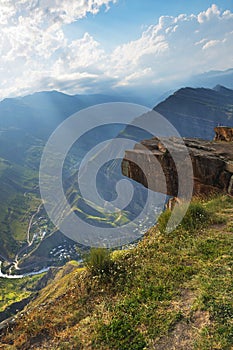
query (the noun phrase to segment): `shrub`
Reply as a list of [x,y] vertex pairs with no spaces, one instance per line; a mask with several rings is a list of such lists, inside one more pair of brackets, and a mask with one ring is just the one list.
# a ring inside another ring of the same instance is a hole
[[188,209],[186,214],[181,223],[181,226],[186,230],[195,230],[206,227],[209,224],[210,220],[210,214],[202,204],[198,202],[195,202],[191,203]]
[[[194,202],[189,205],[189,206],[187,211],[182,221],[179,226],[179,228],[182,228],[187,231],[194,231],[205,227],[209,224],[210,220],[210,214],[203,205],[199,202]],[[167,225],[172,213],[170,210],[167,210],[161,214],[158,220],[158,226],[159,230],[163,233],[166,231]]]
[[84,262],[89,271],[94,275],[98,276],[107,276],[111,273],[113,263],[111,259],[109,250],[105,248],[92,248],[89,254],[84,258]]

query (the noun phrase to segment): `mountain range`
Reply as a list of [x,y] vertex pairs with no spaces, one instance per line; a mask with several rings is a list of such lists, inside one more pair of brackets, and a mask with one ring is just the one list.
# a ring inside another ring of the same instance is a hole
[[152,86],[149,81],[148,81],[146,86],[140,86],[132,88],[125,86],[118,90],[119,94],[126,96],[140,96],[140,101],[137,97],[137,103],[140,103],[152,108],[156,105],[161,102],[176,91],[184,87],[202,88],[208,88],[210,89],[217,85],[221,85],[227,87],[225,88],[233,89],[233,68],[225,70],[213,70],[202,73],[201,74],[191,75],[187,78],[182,80],[176,79],[175,81],[167,83],[166,81],[161,82]]
[[[61,251],[65,249],[70,256],[70,246],[75,244],[56,231],[48,221],[42,207],[35,217],[33,217],[41,204],[38,183],[38,171],[43,148],[49,136],[61,122],[74,113],[84,108],[100,103],[123,101],[128,101],[124,98],[102,95],[71,96],[55,91],[50,92],[40,92],[28,96],[4,100],[0,102],[0,174],[1,192],[0,209],[1,243],[0,255],[7,264],[18,258],[17,253],[21,257],[27,253],[27,243],[36,237],[38,243],[44,232],[51,236],[45,238],[40,250],[36,250],[37,261],[41,261],[42,267],[49,260],[54,263]],[[108,129],[108,135],[113,138],[123,128],[117,125],[115,130]],[[32,266],[33,262],[30,259],[26,266]],[[85,152],[88,146],[88,142],[85,142]],[[54,260],[49,253],[53,251]],[[35,222],[30,223],[32,216]],[[62,247],[58,252],[58,246]]]
[[[36,93],[32,95],[10,99],[6,99],[0,102],[0,230],[1,243],[0,256],[6,262],[2,265],[7,271],[15,259],[14,268],[23,267],[25,271],[37,267],[41,267],[52,264],[60,264],[69,259],[77,256],[76,244],[56,230],[48,219],[41,203],[38,185],[38,169],[43,148],[49,136],[60,123],[72,114],[82,109],[98,103],[115,102],[135,102],[136,98],[132,99],[116,96],[98,95],[70,96],[56,91]],[[233,127],[233,91],[218,84],[214,89],[206,88],[194,88],[188,87],[180,89],[172,94],[154,107],[154,110],[160,113],[175,126],[182,137],[195,137],[207,139],[213,139],[214,127],[221,124]],[[74,151],[70,156],[67,166],[66,183],[67,196],[74,211],[101,227],[103,223],[110,227],[119,221],[119,217],[103,217],[101,210],[94,210],[81,199],[77,183],[77,173],[69,170],[70,166],[75,164],[77,169],[77,163],[92,147],[105,139],[119,136],[133,139],[139,141],[152,136],[140,130],[133,130],[117,123],[114,127],[95,130],[79,142]],[[119,161],[115,161],[102,169],[102,177],[99,182],[101,194],[108,199],[115,195],[114,189],[117,181],[123,178]],[[137,189],[138,196],[134,198],[136,205],[129,206],[125,212],[125,216],[121,218],[122,223],[130,219],[141,208],[145,194],[145,189]]]
[[218,125],[233,126],[233,90],[227,88],[217,84],[214,89],[198,88],[182,88],[154,107],[155,111],[161,114],[174,125],[182,137],[194,137],[212,140],[214,133],[214,127]]

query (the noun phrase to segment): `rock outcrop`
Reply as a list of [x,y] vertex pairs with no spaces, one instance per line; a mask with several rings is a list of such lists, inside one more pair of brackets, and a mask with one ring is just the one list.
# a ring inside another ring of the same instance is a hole
[[233,142],[233,128],[231,127],[230,127],[219,126],[214,129],[215,131],[215,141],[222,141]]
[[[233,195],[233,142],[220,141],[207,141],[199,139],[189,138],[183,138],[184,142],[189,152],[193,168],[194,187],[193,192],[194,195],[215,193],[228,193]],[[175,164],[170,153],[163,143],[161,139],[154,138],[152,139],[143,141],[135,146],[134,150],[126,151],[122,164],[122,171],[124,175],[132,179],[157,192],[166,193],[171,196],[177,197],[178,191],[178,176]],[[166,139],[166,144],[170,150],[172,148],[177,149],[180,139],[174,138]],[[153,157],[158,160],[163,170],[162,177],[159,167],[154,166]],[[148,178],[153,178],[152,185],[148,186]],[[139,166],[135,164],[143,164],[144,173]],[[164,184],[164,175],[166,180],[166,184]]]

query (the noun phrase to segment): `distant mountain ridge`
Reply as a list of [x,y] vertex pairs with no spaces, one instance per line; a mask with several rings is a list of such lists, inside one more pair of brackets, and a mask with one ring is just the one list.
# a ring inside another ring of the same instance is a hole
[[[132,98],[102,95],[79,95],[71,96],[55,91],[41,92],[26,96],[0,101],[0,210],[0,238],[2,242],[1,254],[7,257],[13,258],[15,253],[24,244],[29,220],[37,209],[39,204],[38,173],[41,154],[48,137],[61,122],[74,113],[84,108],[95,104],[111,102],[133,102]],[[154,110],[160,113],[174,125],[183,137],[196,137],[212,140],[215,126],[221,124],[233,126],[233,90],[217,85],[214,89],[198,88],[182,88],[154,107]],[[137,141],[153,137],[140,130],[131,130],[130,126],[123,130],[121,124],[89,135],[87,140],[79,144],[77,158],[85,154],[92,145],[92,141],[103,141],[103,136],[107,139],[120,135],[124,137],[131,137]],[[96,221],[99,214],[99,227],[106,221],[101,212],[93,212],[81,201],[76,183],[77,178],[73,176],[68,183],[68,190],[67,194],[73,209],[79,212],[81,216],[85,216],[84,210],[89,209],[89,219]],[[100,192],[105,194],[107,198],[114,199],[115,180],[120,178],[120,165],[116,162],[106,168],[106,175],[100,182]],[[48,237],[44,242],[47,250],[47,258],[54,247],[59,244],[57,239]],[[43,226],[51,230],[43,213],[37,217],[43,216],[44,220]],[[45,251],[45,247],[37,252],[43,264],[42,256]],[[138,208],[140,208],[144,194],[138,197]],[[114,224],[118,217],[108,219]]]
[[0,102],[0,129],[13,127],[23,129],[24,131],[42,139],[46,139],[55,128],[64,120],[68,117],[84,108],[97,104],[115,102],[133,102],[133,100],[123,96],[99,95],[101,94],[89,95],[69,95],[56,91],[42,91],[24,97],[10,98],[5,99]]
[[169,79],[158,83],[148,81],[146,86],[137,86],[133,87],[127,86],[121,87],[119,90],[121,94],[129,96],[129,95],[133,96],[134,95],[140,96],[142,102],[138,101],[137,102],[145,105],[152,108],[156,105],[161,102],[167,97],[179,89],[184,88],[189,86],[195,88],[207,88],[211,89],[215,86],[219,84],[233,90],[233,67],[225,70],[213,70],[198,74],[192,75],[188,77],[180,79],[176,78],[173,82]]
[[[58,125],[68,117],[84,108],[101,103],[127,101],[127,98],[115,96],[99,95],[78,95],[72,96],[56,91],[49,91],[47,92],[40,92],[23,97],[11,98],[7,98],[0,102],[0,237],[1,241],[0,258],[13,258],[15,253],[25,245],[28,223],[33,214],[38,209],[40,195],[38,185],[38,173],[41,155],[45,144],[50,134],[55,130]],[[50,250],[55,246],[61,244],[60,236],[55,239],[47,239]],[[120,125],[119,127],[109,129],[104,131],[113,137],[120,131]]]
[[212,89],[202,88],[193,88],[189,87],[180,89],[153,108],[154,110],[160,113],[172,123],[183,137],[196,137],[206,139],[212,139],[214,135],[214,127],[218,125],[233,126],[233,90],[227,88],[219,85]]
[[231,89],[233,88],[233,68],[229,68],[229,69],[221,71],[217,70],[214,70],[199,74],[192,77],[187,81],[187,85],[190,85],[194,87],[198,87],[203,86],[201,87],[209,88],[219,84],[228,88]]

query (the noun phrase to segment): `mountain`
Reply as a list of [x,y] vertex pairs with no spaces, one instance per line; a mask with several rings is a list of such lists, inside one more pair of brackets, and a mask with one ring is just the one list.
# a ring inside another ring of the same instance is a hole
[[[20,252],[20,258],[27,253],[27,242],[35,238],[39,242],[45,231],[48,236],[43,244],[43,249],[37,250],[33,254],[37,257],[36,261],[41,261],[41,266],[46,265],[46,261],[51,260],[51,250],[56,261],[58,256],[62,256],[61,251],[69,250],[71,241],[57,233],[49,222],[43,209],[40,205],[41,201],[38,185],[38,171],[43,148],[49,136],[60,123],[75,112],[95,104],[110,102],[128,101],[126,97],[101,95],[79,95],[71,96],[55,91],[47,92],[39,92],[28,96],[15,98],[7,98],[0,102],[0,228],[0,237],[1,241],[0,256],[7,264],[15,258],[16,254]],[[89,141],[83,139],[77,146],[80,150],[68,156],[68,167],[75,162],[90,148],[94,139],[98,142],[104,135],[111,138],[117,135],[121,129],[119,124],[111,128],[105,129],[102,134],[95,131],[89,135]],[[21,262],[26,268],[29,264]],[[36,262],[32,258],[31,265]],[[33,221],[30,225],[31,217]],[[56,249],[60,246],[60,251]],[[43,254],[46,258],[42,259]]]
[[[128,125],[117,137],[129,139],[136,141],[136,142],[156,136],[175,136],[166,125],[156,125],[156,115],[154,111],[158,112],[164,116],[168,121],[174,125],[182,137],[194,137],[212,140],[214,135],[214,129],[218,124],[233,125],[233,91],[222,86],[218,85],[213,89],[195,88],[185,88],[179,90],[155,107],[153,112],[148,112],[138,117],[133,123]],[[81,200],[80,192],[77,179],[80,178],[77,172],[73,178],[68,190],[70,202],[78,216],[90,223],[94,221],[95,225],[102,227],[112,227],[117,223],[122,224],[118,216],[109,216],[108,218],[97,210],[94,211],[85,201]],[[111,201],[117,198],[116,186],[119,181],[124,180],[121,167],[120,154],[122,150],[119,148],[119,156],[101,168],[96,179],[96,185],[101,196],[107,201]],[[128,204],[125,208],[125,214],[120,216],[124,220],[128,220],[132,221],[139,216],[146,204],[147,192],[133,181],[130,182],[134,189],[132,200],[128,203],[127,198],[129,196],[126,190],[121,192],[121,199]],[[152,165],[148,166],[145,161],[140,162],[140,158],[139,154],[144,151],[139,150],[134,159],[144,166],[143,171],[135,167],[135,171],[146,183],[149,178],[145,175],[152,172]],[[95,154],[91,159],[91,163],[97,164],[101,164],[102,155],[111,154],[111,145],[103,149],[101,154]],[[88,162],[82,178],[85,189],[89,186],[90,177],[88,168],[90,168]],[[146,227],[146,219],[150,224],[156,218],[155,210],[151,212],[153,219],[149,214],[150,210],[147,210],[147,217],[143,224],[143,228]],[[164,198],[157,199],[157,210],[160,212]],[[154,132],[159,134],[153,135],[143,128],[147,126],[150,131],[150,127],[154,126]],[[134,127],[134,122],[141,124],[141,129]],[[175,176],[170,175],[175,182]],[[172,162],[167,162],[170,167]],[[131,178],[136,180],[135,175]],[[121,146],[124,147],[124,141]],[[149,188],[154,189],[151,185]],[[124,169],[124,161],[122,166]],[[169,167],[167,171],[169,174]]]
[[68,117],[84,108],[97,104],[113,102],[132,102],[132,100],[122,96],[92,95],[76,95],[72,96],[56,91],[44,91],[23,97],[13,98],[7,98],[0,102],[0,128],[12,128],[16,129],[18,128],[36,137],[46,140],[51,133],[60,123]]
[[189,86],[195,88],[210,88],[210,89],[219,84],[233,90],[233,68],[225,70],[221,71],[208,71],[204,73],[200,74],[193,75],[186,78],[181,79],[177,78],[174,80],[168,79],[167,81],[159,82],[159,84],[153,83],[153,84],[148,81],[146,86],[142,86],[130,87],[125,86],[117,89],[119,93],[124,96],[139,96],[135,102],[147,106],[151,108],[161,102],[170,95],[176,91],[182,88]]
[[[39,349],[48,348],[81,348],[93,341],[94,346],[109,348],[108,339],[111,338],[112,348],[121,349],[118,339],[125,331],[128,337],[125,346],[128,350],[131,343],[133,350],[139,341],[142,350],[148,343],[159,348],[169,335],[169,331],[173,330],[165,348],[171,348],[172,339],[176,338],[176,330],[183,329],[182,317],[187,311],[185,307],[187,300],[186,289],[179,289],[191,278],[188,294],[188,299],[196,281],[204,281],[207,271],[201,267],[213,264],[213,285],[215,281],[219,250],[219,244],[223,247],[222,237],[219,231],[219,225],[215,225],[206,236],[206,232],[198,232],[195,242],[193,233],[181,231],[179,236],[162,236],[157,230],[147,234],[138,247],[125,254],[119,251],[116,260],[116,269],[110,278],[111,284],[106,284],[82,269],[63,276],[50,284],[28,308],[26,314],[21,315],[15,325],[15,336],[10,335],[2,338],[4,346],[9,347],[14,343],[20,349],[31,348],[35,342]],[[116,97],[98,96],[70,96],[53,91],[37,93],[32,95],[0,102],[0,234],[1,243],[0,254],[2,276],[10,272],[21,273],[36,271],[44,267],[64,264],[72,259],[81,259],[77,249],[85,250],[83,246],[78,245],[56,229],[47,216],[41,202],[38,184],[38,170],[42,151],[48,137],[57,125],[71,114],[99,99],[101,101],[115,101]],[[136,142],[154,136],[139,128],[117,124],[113,127],[93,130],[89,132],[74,145],[74,150],[68,155],[64,173],[64,188],[72,210],[85,221],[98,228],[101,235],[103,227],[109,229],[133,220],[145,205],[148,193],[143,186],[131,181],[134,187],[133,200],[124,210],[123,216],[119,213],[106,215],[101,208],[93,207],[91,202],[83,200],[80,192],[77,169],[84,154],[96,145],[109,137],[134,139]],[[221,124],[232,126],[233,100],[233,91],[218,84],[214,89],[196,88],[181,88],[153,109],[161,113],[174,124],[182,136],[201,137],[212,140],[214,126]],[[115,158],[100,169],[97,178],[98,191],[106,201],[113,200],[117,197],[117,182],[124,179],[121,170],[121,160]],[[16,309],[21,309],[29,296],[35,298],[30,280],[17,285],[7,280],[0,285],[4,287],[4,300],[10,308],[5,311],[12,313]],[[187,314],[186,326],[194,316],[194,323],[191,323],[189,339],[192,339],[192,331],[200,326],[198,320],[208,293],[198,286],[196,292],[201,304],[197,313]],[[149,227],[153,225],[160,210],[164,210],[164,202],[161,198],[161,207],[151,205],[153,219],[147,216]],[[224,294],[229,285],[221,283],[221,270],[218,277],[219,285],[223,285],[222,297],[223,309],[229,307]],[[229,255],[230,235],[224,235],[224,245],[222,259]],[[226,206],[223,211],[231,219],[232,204],[228,196],[223,201]],[[145,231],[144,218],[132,228],[141,234]],[[140,117],[142,126],[146,125],[148,117],[154,118],[154,113],[150,112]],[[110,321],[103,324],[95,323],[96,315]],[[212,209],[222,203],[219,198],[209,204]],[[181,295],[181,310],[176,310],[177,295]],[[108,314],[112,307],[119,317],[115,318]],[[91,158],[92,162],[98,162],[98,153]],[[212,304],[206,304],[208,312],[213,311]],[[231,232],[233,228],[227,225],[224,230]],[[53,334],[62,334],[61,338],[55,339]],[[61,314],[65,316],[66,323],[59,318]],[[81,329],[77,337],[73,339],[77,329]],[[196,260],[196,249],[201,263]],[[52,314],[47,310],[53,305]],[[163,335],[162,340],[158,338],[158,334]],[[69,327],[74,327],[68,335]],[[212,239],[214,228],[216,236]],[[124,194],[128,200],[127,190]],[[211,344],[209,349],[217,346]],[[223,336],[227,337],[228,329]],[[140,319],[136,318],[140,311]]]
[[[26,271],[32,267],[42,267],[51,264],[61,263],[75,256],[75,244],[56,230],[49,220],[41,204],[38,183],[38,172],[41,154],[46,141],[55,128],[70,115],[95,103],[127,101],[126,97],[99,95],[80,95],[70,96],[56,91],[36,93],[28,96],[11,99],[6,99],[0,102],[0,182],[1,186],[0,199],[0,238],[2,242],[0,254],[5,261],[3,268],[8,269],[13,259],[20,260],[19,264],[15,263],[15,267],[23,267]],[[154,109],[165,117],[175,126],[182,136],[212,139],[214,127],[220,124],[233,126],[233,91],[218,84],[214,89],[198,88],[182,88],[157,105]],[[64,182],[68,199],[75,213],[89,223],[102,227],[114,227],[118,224],[134,219],[143,207],[147,196],[146,190],[133,182],[134,190],[133,201],[125,209],[124,215],[104,215],[102,209],[93,207],[82,199],[78,185],[78,171],[79,164],[85,154],[95,146],[107,139],[116,137],[131,138],[137,142],[154,136],[142,129],[116,124],[90,131],[79,140],[68,155],[64,168]],[[98,191],[106,201],[113,200],[117,197],[116,186],[117,182],[124,179],[119,160],[114,160],[101,168],[97,179]],[[154,117],[153,112],[141,117],[143,126],[143,118]],[[97,161],[99,155],[95,154],[92,161]],[[85,179],[85,171],[83,177]]]
[[219,84],[231,89],[233,89],[233,68],[231,68],[226,70],[220,71],[211,71],[194,76],[193,76],[185,82],[187,86],[200,87],[210,88],[214,86]]
[[198,88],[183,88],[177,91],[162,102],[155,106],[154,111],[158,112],[174,125],[182,137],[196,137],[206,139],[212,139],[214,135],[214,127],[220,125],[233,126],[233,90],[224,87],[218,84],[214,89]]

